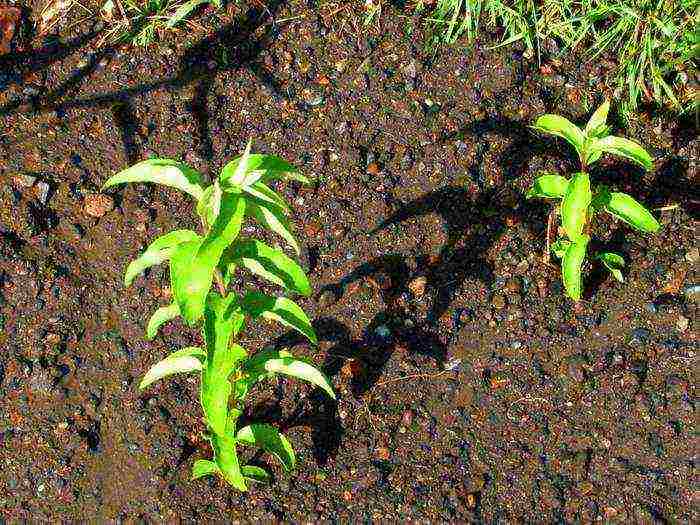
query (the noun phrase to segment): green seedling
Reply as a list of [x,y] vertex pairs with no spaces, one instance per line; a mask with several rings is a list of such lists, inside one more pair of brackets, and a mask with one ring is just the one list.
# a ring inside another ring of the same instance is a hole
[[212,460],[196,460],[192,472],[193,479],[216,474],[241,491],[245,491],[247,481],[266,481],[271,476],[258,466],[240,465],[237,450],[238,445],[259,447],[278,458],[287,471],[295,466],[295,454],[288,440],[273,426],[264,424],[238,425],[247,393],[257,382],[278,374],[296,377],[319,387],[334,399],[335,395],[329,379],[306,359],[295,357],[284,350],[266,349],[251,355],[237,342],[247,320],[272,320],[299,332],[316,345],[317,339],[308,317],[296,303],[285,297],[273,297],[254,289],[238,295],[229,289],[237,269],[245,270],[290,292],[306,296],[311,295],[311,286],[302,268],[282,251],[259,240],[240,236],[241,225],[246,217],[252,217],[264,227],[279,235],[298,254],[299,248],[286,215],[290,209],[285,200],[267,184],[277,180],[293,180],[308,183],[295,167],[278,157],[250,153],[250,141],[243,155],[228,163],[211,186],[204,187],[199,173],[186,165],[170,159],[150,159],[139,163],[111,177],[103,188],[130,182],[151,182],[173,187],[192,195],[203,231],[178,230],[165,234],[151,243],[142,255],[127,266],[124,279],[126,287],[143,271],[156,264],[169,263],[173,303],[157,309],[147,324],[146,337],[152,339],[164,323],[180,315],[189,326],[202,325],[204,347],[187,347],[174,352],[150,368],[140,384],[141,390],[167,376],[178,373],[197,373],[201,381],[200,400],[213,453]]
[[[625,193],[613,192],[601,185],[592,190],[588,169],[594,163],[599,160],[603,153],[608,153],[628,159],[649,170],[653,167],[652,157],[637,143],[628,139],[610,135],[606,123],[610,104],[607,100],[593,114],[583,130],[565,118],[557,115],[547,114],[538,118],[533,129],[563,138],[575,148],[580,160],[580,171],[569,178],[554,174],[546,174],[537,178],[527,194],[527,198],[560,199],[559,209],[564,237],[551,244],[551,252],[561,260],[563,283],[569,297],[576,301],[580,300],[582,288],[582,268],[588,249],[592,223],[596,213],[607,212],[641,232],[654,233],[660,229],[660,224],[644,206]],[[623,282],[622,270],[625,261],[619,254],[604,252],[594,256],[618,281]],[[549,246],[549,232],[546,240]]]

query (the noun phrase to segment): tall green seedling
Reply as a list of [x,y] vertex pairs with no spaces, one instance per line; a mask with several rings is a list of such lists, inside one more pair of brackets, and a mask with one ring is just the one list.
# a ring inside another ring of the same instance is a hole
[[[592,223],[597,213],[604,212],[611,214],[641,232],[654,233],[660,229],[660,224],[644,206],[625,193],[614,192],[602,185],[592,188],[588,171],[591,165],[598,161],[604,152],[625,158],[650,171],[653,166],[652,157],[637,143],[628,139],[610,135],[610,130],[606,123],[609,109],[609,102],[605,101],[593,114],[583,130],[565,118],[557,115],[547,114],[539,117],[533,126],[536,130],[563,138],[576,149],[580,163],[580,170],[567,178],[557,174],[545,174],[537,178],[527,194],[527,198],[544,198],[560,200],[559,211],[564,236],[551,245],[551,250],[561,261],[563,283],[569,297],[576,301],[582,297],[582,267],[588,252]],[[600,252],[592,257],[609,270],[615,279],[623,281],[622,270],[625,261],[621,255],[609,252]]]
[[179,349],[151,367],[140,383],[141,390],[167,376],[178,373],[197,373],[200,379],[200,400],[213,453],[212,459],[195,461],[192,471],[193,478],[217,474],[238,490],[245,491],[249,481],[267,481],[270,474],[258,466],[239,464],[238,446],[259,447],[277,458],[287,471],[295,466],[295,454],[289,441],[273,426],[265,424],[238,425],[246,395],[257,382],[278,374],[296,377],[319,387],[334,399],[335,395],[329,379],[308,361],[284,350],[264,349],[252,355],[237,342],[248,321],[260,319],[277,322],[302,334],[315,344],[317,339],[307,315],[293,300],[283,296],[271,296],[252,288],[238,295],[229,289],[239,269],[264,279],[290,293],[309,296],[312,290],[306,274],[298,264],[281,250],[256,239],[239,235],[245,218],[251,218],[281,237],[297,255],[299,247],[287,217],[290,207],[269,184],[280,179],[308,182],[293,165],[275,156],[250,153],[250,141],[243,154],[227,164],[213,183],[206,188],[200,174],[185,164],[169,159],[148,159],[122,171],[109,179],[103,188],[130,182],[151,182],[173,187],[189,194],[196,202],[196,211],[201,223],[201,231],[176,230],[159,237],[126,269],[124,281],[128,287],[141,272],[154,265],[169,263],[173,302],[156,310],[146,325],[146,338],[153,339],[163,324],[179,316],[191,327],[201,326],[205,346]]

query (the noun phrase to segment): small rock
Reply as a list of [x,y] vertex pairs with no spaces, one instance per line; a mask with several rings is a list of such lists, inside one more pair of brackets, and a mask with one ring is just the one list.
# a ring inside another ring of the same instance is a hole
[[632,330],[631,335],[629,342],[630,345],[642,344],[646,344],[651,334],[650,330],[643,328],[636,328]]
[[510,278],[506,283],[505,289],[507,293],[512,294],[519,294],[521,291],[521,284],[519,278]]
[[510,379],[503,373],[498,372],[494,374],[490,379],[490,384],[491,388],[495,390],[502,388],[506,386],[510,383]]
[[699,260],[700,260],[700,249],[696,247],[686,252],[685,257],[688,262],[695,263]]
[[99,193],[94,194],[90,194],[85,197],[84,204],[84,210],[87,215],[97,218],[101,217],[105,214],[113,209],[114,205],[112,198],[107,195]]
[[413,421],[414,415],[413,411],[409,409],[404,412],[402,416],[401,423],[402,426],[407,427],[411,426],[411,425]]
[[689,325],[689,319],[681,315],[678,318],[676,325],[678,330],[682,332],[686,331]]
[[367,167],[367,173],[371,175],[378,175],[380,171],[380,170],[377,164],[373,162],[374,163],[370,163]]
[[30,175],[24,174],[18,174],[13,177],[14,184],[19,187],[30,187],[36,182],[36,178]]
[[387,448],[383,447],[378,447],[375,451],[375,457],[383,461],[388,461],[390,458],[390,452]]
[[445,361],[444,368],[445,370],[454,371],[458,371],[461,367],[462,363],[462,359],[460,357],[454,356]]
[[417,297],[421,297],[424,294],[427,281],[427,278],[423,276],[414,279],[410,282],[408,286],[413,295]]
[[21,19],[21,12],[19,8],[7,6],[0,6],[0,55],[1,55],[11,52],[11,43]]
[[39,182],[35,187],[35,194],[37,198],[43,206],[47,204],[50,188],[48,184],[44,182]]

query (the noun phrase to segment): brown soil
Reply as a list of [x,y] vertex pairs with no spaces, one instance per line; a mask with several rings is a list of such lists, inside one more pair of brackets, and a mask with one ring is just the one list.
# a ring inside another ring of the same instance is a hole
[[[97,47],[100,35],[82,24],[59,38],[35,38],[0,60],[0,458],[0,514],[6,521],[145,520],[397,520],[494,522],[529,521],[698,522],[695,427],[698,275],[697,259],[698,137],[691,120],[648,110],[619,132],[643,142],[659,161],[649,174],[608,157],[591,175],[654,207],[664,227],[657,236],[643,236],[609,220],[597,224],[598,245],[620,250],[628,263],[624,286],[591,268],[585,300],[576,307],[563,296],[557,269],[541,263],[548,204],[523,198],[538,170],[572,171],[577,165],[564,143],[539,137],[526,127],[537,115],[550,110],[583,122],[609,89],[599,80],[614,63],[586,64],[572,56],[561,64],[545,49],[543,69],[516,48],[489,49],[498,35],[472,46],[427,53],[409,16],[386,8],[378,25],[363,26],[359,6],[272,1],[262,10],[232,9],[225,15],[206,10],[197,20],[202,26],[171,35],[148,49]],[[97,193],[109,175],[149,155],[181,158],[212,176],[253,137],[257,151],[279,154],[316,179],[314,187],[286,186],[317,295],[301,303],[314,320],[322,344],[313,349],[270,325],[250,331],[244,343],[252,351],[268,344],[288,345],[312,358],[331,375],[340,399],[335,404],[300,382],[281,380],[257,388],[246,417],[273,422],[286,432],[299,454],[298,470],[286,475],[266,456],[257,457],[275,472],[275,483],[239,494],[218,480],[190,482],[191,462],[208,454],[194,376],[178,376],[140,394],[136,386],[145,369],[172,349],[195,343],[200,336],[176,321],[151,343],[143,339],[145,321],[169,294],[166,268],[153,269],[125,291],[121,280],[125,266],[149,240],[175,227],[194,227],[190,198],[160,187],[137,185],[111,191],[107,201]]]

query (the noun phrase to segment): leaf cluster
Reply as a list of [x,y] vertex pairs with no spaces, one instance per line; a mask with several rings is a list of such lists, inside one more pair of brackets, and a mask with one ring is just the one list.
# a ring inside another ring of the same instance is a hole
[[[587,253],[593,219],[597,213],[606,212],[621,220],[640,232],[655,233],[661,228],[656,219],[647,209],[628,194],[611,191],[602,185],[592,189],[588,168],[606,152],[633,161],[649,171],[653,166],[652,157],[637,143],[628,139],[610,135],[610,130],[606,123],[610,104],[606,100],[593,114],[583,130],[562,116],[548,114],[540,116],[532,127],[536,130],[563,138],[575,148],[581,162],[581,170],[568,178],[555,174],[545,174],[537,178],[527,194],[527,198],[547,198],[560,200],[559,209],[564,236],[551,245],[552,252],[561,260],[563,283],[568,295],[575,301],[580,300],[582,288],[582,267]],[[623,257],[617,253],[604,252],[594,255],[614,277],[622,283]]]
[[151,182],[176,188],[193,196],[202,226],[202,233],[189,230],[175,230],[156,239],[126,269],[124,283],[128,287],[138,275],[151,266],[168,262],[173,302],[158,309],[147,322],[146,337],[152,339],[163,324],[179,316],[190,326],[202,325],[204,347],[188,347],[176,351],[151,367],[139,385],[142,389],[167,376],[178,373],[198,373],[201,380],[200,399],[214,455],[211,460],[198,460],[193,466],[193,479],[216,473],[239,490],[246,491],[246,481],[265,481],[270,475],[259,467],[239,464],[237,445],[257,446],[277,457],[286,470],[295,467],[295,454],[289,442],[273,425],[253,424],[239,428],[238,420],[243,410],[246,395],[257,382],[279,373],[298,378],[320,387],[331,397],[336,397],[328,378],[310,363],[283,350],[267,349],[251,355],[236,342],[248,321],[260,319],[274,321],[299,332],[315,344],[317,340],[309,319],[299,305],[285,296],[274,297],[253,289],[239,295],[228,289],[239,267],[289,292],[305,296],[311,295],[311,286],[303,269],[280,249],[272,247],[260,240],[239,235],[243,221],[249,217],[280,236],[293,251],[300,252],[288,218],[289,204],[268,185],[277,180],[307,181],[294,166],[276,156],[250,153],[250,141],[243,154],[225,165],[214,183],[204,188],[201,175],[185,164],[169,159],[148,159],[118,173],[105,182],[104,188],[131,182]]

